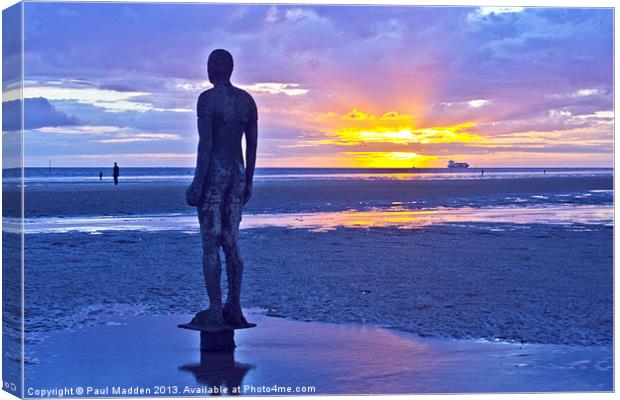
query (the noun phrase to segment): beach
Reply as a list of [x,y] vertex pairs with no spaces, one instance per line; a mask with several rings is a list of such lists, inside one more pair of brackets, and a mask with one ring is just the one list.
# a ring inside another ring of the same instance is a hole
[[[613,180],[610,170],[593,174],[513,173],[507,177],[487,173],[487,178],[455,177],[431,179],[404,177],[311,177],[258,179],[241,227],[240,245],[245,264],[242,297],[242,306],[259,311],[257,317],[376,327],[409,335],[411,340],[480,341],[526,346],[558,346],[612,358],[613,322]],[[46,363],[43,348],[62,332],[86,330],[123,318],[168,318],[190,315],[208,305],[201,268],[201,246],[194,210],[183,203],[187,177],[170,179],[130,180],[116,187],[107,182],[26,182],[25,304],[28,369],[35,371]],[[583,375],[585,390],[608,390],[612,383],[602,384]],[[436,384],[437,389],[408,388],[422,392],[457,391],[463,387]],[[573,351],[565,364],[580,361]],[[507,387],[529,390],[526,383]],[[535,385],[531,390],[558,390]],[[349,386],[348,393],[363,392]],[[481,390],[494,389],[481,384]]]

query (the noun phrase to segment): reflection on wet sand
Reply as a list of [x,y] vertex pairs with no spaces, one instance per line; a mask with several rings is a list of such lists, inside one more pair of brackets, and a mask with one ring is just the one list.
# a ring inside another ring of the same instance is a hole
[[393,209],[373,211],[350,211],[322,213],[263,215],[255,220],[251,219],[245,223],[244,228],[256,228],[270,226],[293,228],[303,228],[321,231],[329,231],[340,227],[349,228],[368,228],[393,227],[407,229],[436,225],[455,223],[497,223],[520,224],[600,224],[607,225],[613,223],[613,208],[604,206],[559,206],[555,207],[530,207],[464,208],[442,208],[414,211]]
[[183,365],[178,370],[190,372],[194,375],[197,383],[206,387],[207,393],[199,393],[202,394],[240,394],[240,388],[247,373],[255,367],[253,365],[240,363],[235,362],[234,350],[230,351],[215,351],[209,352],[205,351],[201,351],[200,358],[200,363]]
[[28,352],[39,361],[35,364],[26,365],[26,388],[42,388],[85,385],[96,387],[119,386],[148,388],[165,386],[174,390],[170,395],[204,397],[213,386],[241,387],[241,395],[315,394],[341,394],[456,393],[555,391],[609,391],[613,389],[613,346],[578,346],[425,338],[372,325],[358,325],[305,322],[269,317],[256,311],[248,310],[248,314],[261,328],[239,332],[235,353],[200,353],[198,334],[177,328],[178,323],[187,321],[188,315],[172,316],[112,316],[109,324],[100,324],[73,332],[62,331],[51,334],[36,344],[29,345]]
[[[339,228],[368,228],[391,227],[407,229],[436,225],[458,223],[547,224],[567,225],[576,224],[595,224],[612,226],[613,222],[613,205],[572,205],[568,206],[533,207],[443,208],[416,210],[392,208],[364,211],[351,210],[338,212],[263,214],[253,214],[245,215],[241,224],[241,229],[272,227],[309,229],[317,231],[327,231]],[[197,232],[198,222],[194,215],[157,215],[155,216],[119,217],[33,218],[25,220],[24,229],[26,234],[43,233],[88,232],[136,230],[145,231],[182,231]],[[14,225],[6,219],[2,230],[19,232],[20,224],[16,220]]]

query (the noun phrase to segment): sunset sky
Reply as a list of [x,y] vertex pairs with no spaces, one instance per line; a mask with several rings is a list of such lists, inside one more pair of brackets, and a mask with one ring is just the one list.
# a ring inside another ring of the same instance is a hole
[[[122,166],[193,166],[197,141],[195,106],[199,93],[210,86],[206,76],[206,58],[214,48],[228,48],[235,60],[233,83],[253,94],[259,109],[258,167],[444,167],[448,160],[466,161],[476,167],[576,167],[585,166],[612,167],[613,153],[613,16],[612,9],[308,6],[82,3],[25,3],[25,138],[27,166],[46,166],[49,159],[57,166],[106,166],[117,160]],[[19,92],[5,88],[3,101],[14,101]]]

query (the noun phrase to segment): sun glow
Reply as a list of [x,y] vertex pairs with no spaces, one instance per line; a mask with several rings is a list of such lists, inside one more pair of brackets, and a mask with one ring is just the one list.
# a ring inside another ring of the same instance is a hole
[[368,143],[385,143],[400,144],[417,143],[421,144],[440,143],[451,143],[455,142],[466,143],[482,142],[484,140],[480,136],[466,132],[464,129],[474,126],[474,122],[468,122],[459,125],[443,127],[415,128],[411,126],[394,127],[378,124],[372,128],[368,129],[364,128],[343,128],[334,130],[331,135],[335,139],[328,139],[329,143],[346,145],[350,145]]
[[[332,112],[316,114],[314,119],[320,124],[317,128],[318,132],[310,134],[290,147],[346,146],[355,149],[346,151],[340,153],[344,159],[349,160],[357,167],[383,167],[408,168],[414,165],[421,167],[429,167],[439,157],[421,154],[417,148],[405,147],[431,144],[458,143],[481,144],[485,142],[484,138],[468,130],[477,124],[470,121],[454,125],[442,126],[419,126],[413,115],[393,111],[389,111],[375,115],[354,108],[348,112],[343,114]],[[383,148],[372,151],[367,146],[380,146]]]
[[450,126],[422,127],[414,125],[414,116],[393,111],[386,112],[378,116],[370,114],[355,108],[336,119],[337,114],[333,112],[318,114],[317,118],[327,126],[322,139],[302,140],[304,146],[326,144],[332,144],[346,146],[370,143],[411,144],[452,143],[456,142],[465,143],[483,143],[483,138],[466,130],[476,125],[473,121]]
[[414,152],[344,152],[345,155],[353,158],[353,163],[356,167],[373,168],[410,168],[414,166],[417,167],[427,167],[431,161],[432,161],[438,158],[434,156],[421,155]]

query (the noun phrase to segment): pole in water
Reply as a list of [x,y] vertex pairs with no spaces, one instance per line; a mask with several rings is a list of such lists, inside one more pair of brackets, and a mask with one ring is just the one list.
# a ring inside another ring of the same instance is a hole
[[51,172],[52,168],[52,163],[50,159],[49,161],[49,172]]

